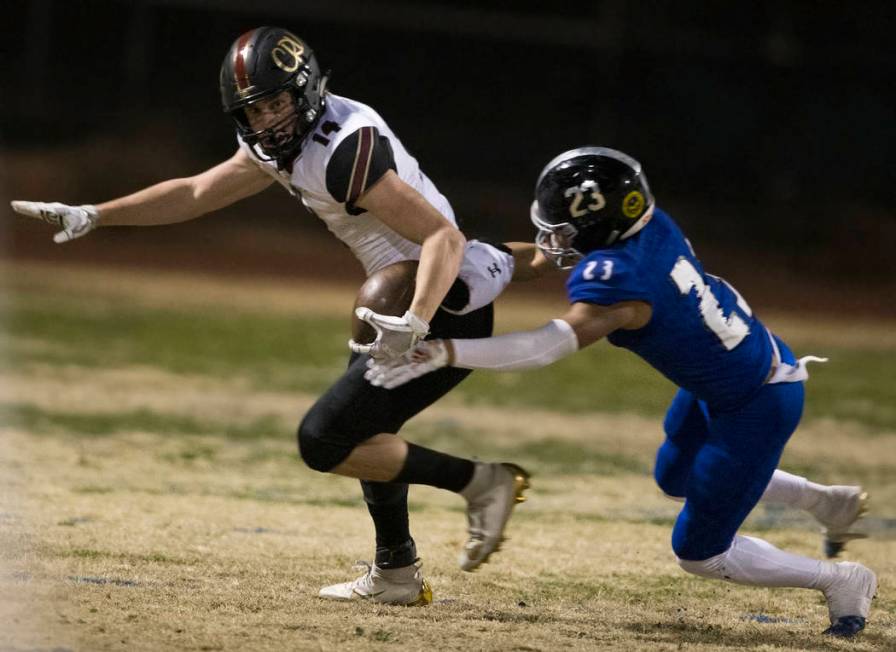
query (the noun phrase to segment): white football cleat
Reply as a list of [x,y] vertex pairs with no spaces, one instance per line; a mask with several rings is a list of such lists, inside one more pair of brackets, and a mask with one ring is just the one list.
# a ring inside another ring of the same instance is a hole
[[393,569],[383,569],[360,560],[353,568],[357,570],[366,570],[365,574],[353,581],[336,584],[322,588],[319,592],[319,598],[344,601],[355,600],[367,600],[378,603],[408,606],[418,606],[427,605],[432,602],[432,593],[429,583],[424,579],[417,563],[405,567]]
[[469,483],[460,493],[468,501],[467,512],[469,538],[459,556],[459,567],[465,571],[472,571],[487,561],[490,555],[498,549],[504,540],[503,533],[514,506],[526,499],[523,493],[530,485],[528,473],[519,466],[508,463],[488,463],[476,462],[473,476]]
[[827,600],[831,625],[823,634],[851,639],[864,628],[877,587],[876,575],[869,569],[861,564],[850,562],[832,563],[833,572],[826,586],[822,590]]
[[845,486],[835,485],[828,488],[824,497],[810,512],[822,526],[824,554],[829,558],[837,557],[848,542],[855,539],[867,538],[867,534],[860,532],[853,531],[853,525],[867,512],[869,496],[860,486]]

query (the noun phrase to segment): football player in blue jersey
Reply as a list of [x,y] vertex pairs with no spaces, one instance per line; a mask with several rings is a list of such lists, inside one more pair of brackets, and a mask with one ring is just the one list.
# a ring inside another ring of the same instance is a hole
[[542,367],[604,338],[639,355],[680,388],[664,420],[666,439],[658,450],[654,477],[665,494],[685,500],[672,532],[672,547],[681,567],[692,574],[756,586],[812,588],[822,591],[827,601],[831,625],[824,633],[849,638],[863,629],[877,585],[875,573],[858,563],[822,561],[785,552],[758,538],[736,533],[759,499],[807,508],[826,527],[828,556],[834,556],[854,533],[849,530],[864,510],[865,495],[859,487],[825,487],[776,469],[785,445],[801,419],[807,363],[819,358],[796,359],[785,343],[762,324],[733,286],[705,271],[687,239],[669,215],[657,207],[639,163],[622,152],[600,147],[584,147],[563,153],[548,163],[538,179],[530,216],[538,230],[536,244],[542,255],[562,269],[571,269],[567,284],[570,306],[566,314],[538,330],[480,339],[448,339],[423,342],[403,361],[373,365],[366,376],[374,384],[392,388],[445,365],[471,369],[518,370]]

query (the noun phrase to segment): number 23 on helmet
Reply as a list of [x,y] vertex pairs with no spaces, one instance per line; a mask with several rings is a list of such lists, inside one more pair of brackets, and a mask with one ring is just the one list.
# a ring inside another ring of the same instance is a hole
[[[536,182],[535,199],[531,208],[531,220],[538,229],[536,244],[546,257],[562,269],[569,269],[591,251],[610,246],[635,234],[648,222],[653,213],[654,201],[640,163],[623,153],[609,148],[597,147],[583,147],[560,154],[546,165]],[[593,277],[609,278],[612,271],[612,261],[606,261],[605,268],[584,270]]]

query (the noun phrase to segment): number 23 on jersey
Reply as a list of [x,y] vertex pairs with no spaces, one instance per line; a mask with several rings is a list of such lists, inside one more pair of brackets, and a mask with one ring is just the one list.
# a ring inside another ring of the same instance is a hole
[[582,273],[583,278],[586,280],[593,280],[598,277],[602,281],[610,280],[613,272],[613,260],[603,260],[601,261],[589,261],[586,265]]
[[[676,263],[669,274],[683,295],[689,294],[692,288],[696,290],[696,295],[699,300],[699,310],[703,321],[710,330],[716,335],[727,350],[733,350],[749,333],[749,326],[738,314],[732,311],[726,319],[718,301],[697,270],[686,258],[682,257]],[[746,302],[735,289],[720,278],[723,283],[729,287],[736,297],[738,307],[747,315],[752,315],[752,310]]]

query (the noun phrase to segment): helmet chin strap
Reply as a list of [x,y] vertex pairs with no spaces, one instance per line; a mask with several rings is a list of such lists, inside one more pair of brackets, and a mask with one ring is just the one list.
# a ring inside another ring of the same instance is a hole
[[328,91],[327,87],[332,70],[328,70],[322,74],[319,83],[319,89],[318,93],[322,101],[325,95]]

